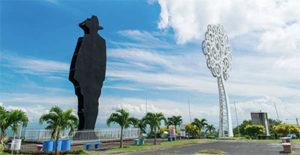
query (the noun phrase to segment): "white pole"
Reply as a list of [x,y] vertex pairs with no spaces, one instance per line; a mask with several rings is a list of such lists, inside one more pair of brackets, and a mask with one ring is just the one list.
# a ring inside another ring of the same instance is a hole
[[222,82],[224,90],[225,100],[227,112],[227,121],[228,133],[228,137],[233,137],[232,123],[230,109],[229,99],[227,95],[223,79],[223,77],[221,77]]
[[237,113],[236,102],[234,102],[235,107],[236,119],[237,126],[238,130],[238,134],[240,137],[240,132],[238,122],[238,117]]
[[189,112],[190,123],[192,123],[191,115],[190,106],[190,101],[188,97]]
[[147,113],[147,94],[146,96],[146,115]]
[[275,102],[273,103],[274,105],[277,117],[278,121],[279,119],[279,117],[277,108]]

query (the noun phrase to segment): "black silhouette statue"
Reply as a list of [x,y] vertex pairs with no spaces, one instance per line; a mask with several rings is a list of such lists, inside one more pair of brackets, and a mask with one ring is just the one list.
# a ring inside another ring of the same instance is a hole
[[78,130],[94,130],[98,112],[98,100],[101,94],[101,90],[103,83],[105,79],[106,67],[106,44],[104,39],[98,34],[98,30],[102,30],[104,28],[99,25],[98,18],[95,16],[90,17],[83,22],[78,25],[84,30],[84,37],[79,37],[74,54],[72,60],[70,69],[69,80],[73,83],[78,100],[78,109],[79,123]]

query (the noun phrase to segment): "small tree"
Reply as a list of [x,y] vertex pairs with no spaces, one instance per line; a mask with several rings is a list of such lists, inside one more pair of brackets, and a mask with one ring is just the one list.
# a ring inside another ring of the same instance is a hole
[[275,137],[277,140],[277,134],[275,130],[275,127],[281,124],[283,122],[281,120],[277,120],[273,119],[269,118],[271,119],[268,119],[269,128],[270,132],[270,135]]
[[201,133],[202,128],[206,126],[207,124],[207,120],[205,119],[198,120],[200,119],[198,119],[196,117],[192,123],[192,125],[198,126],[197,127],[199,130],[200,131],[199,135],[200,137]]
[[166,119],[162,113],[154,113],[148,112],[144,118],[145,119],[147,124],[149,124],[150,128],[154,130],[154,145],[158,144],[157,143],[157,130],[160,126],[161,125],[161,121],[164,120],[166,124]]
[[265,133],[265,129],[263,125],[247,125],[245,128],[246,134],[250,136],[251,138],[254,137],[255,137],[260,134],[264,134]]
[[199,127],[198,129],[196,125],[193,125],[189,123],[190,124],[185,124],[185,132],[190,136],[195,137],[200,134],[200,132]]
[[142,133],[146,133],[146,129],[147,125],[145,120],[143,119],[138,120],[137,118],[136,122],[137,121],[135,125],[134,126],[135,128],[139,128],[141,132]]
[[178,125],[179,127],[182,123],[182,116],[174,116],[167,118],[167,120],[166,125],[168,129],[170,127],[168,126],[174,125],[174,126],[176,130]]
[[56,139],[55,154],[58,155],[58,142],[60,137],[60,133],[61,131],[66,129],[70,129],[69,134],[70,137],[73,133],[75,129],[78,124],[78,117],[71,113],[74,111],[71,109],[66,110],[65,112],[57,106],[51,108],[48,114],[43,114],[40,118],[39,122],[42,124],[45,122],[49,125],[45,128],[51,130],[51,137],[54,139]]
[[215,132],[215,128],[213,124],[209,125],[207,125],[206,128],[206,132],[209,132],[209,134],[213,134]]
[[279,134],[281,136],[287,136],[289,133],[298,135],[300,132],[300,126],[299,126],[292,124],[282,124],[275,126],[275,132]]
[[175,127],[176,130],[178,125],[179,127],[182,123],[182,116],[172,116],[173,120],[173,124]]
[[119,125],[121,128],[120,144],[120,148],[123,148],[123,132],[124,128],[128,128],[131,125],[136,125],[138,121],[138,119],[131,117],[129,117],[129,113],[127,112],[123,109],[119,109],[118,108],[117,113],[112,113],[108,119],[107,120],[107,126],[110,126],[111,123],[115,123],[119,124]]
[[169,127],[169,126],[173,125],[173,118],[172,117],[168,117],[166,123],[165,124],[168,129]]
[[5,107],[0,106],[0,120],[1,138],[1,146],[4,146],[5,130],[9,127],[11,127],[14,133],[14,135],[17,131],[19,125],[22,124],[23,127],[26,127],[28,122],[28,118],[24,112],[20,110],[17,110],[7,111],[3,108]]
[[240,133],[241,134],[244,136],[246,135],[245,127],[248,125],[252,125],[252,121],[250,120],[244,120],[240,125],[233,129],[234,132],[237,136],[238,134],[238,128]]

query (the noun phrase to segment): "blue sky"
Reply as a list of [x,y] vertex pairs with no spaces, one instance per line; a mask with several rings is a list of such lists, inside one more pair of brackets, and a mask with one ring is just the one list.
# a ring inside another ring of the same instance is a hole
[[270,118],[277,118],[273,104],[278,108],[279,116],[284,122],[295,123],[295,117],[299,118],[300,100],[300,66],[298,62],[300,57],[300,13],[296,7],[298,2],[292,1],[276,1],[268,0],[263,3],[259,1],[242,3],[237,0],[225,2],[223,6],[216,1],[195,1],[191,0],[184,3],[180,1],[156,0],[149,1],[135,0],[66,1],[60,0],[27,0],[23,1],[9,0],[2,0],[1,4],[0,71],[0,104],[9,109],[22,109],[26,111],[32,122],[36,122],[40,115],[48,110],[51,106],[58,105],[64,109],[72,108],[76,111],[77,102],[72,83],[68,81],[69,66],[76,44],[78,37],[83,36],[83,31],[78,27],[79,23],[93,15],[98,16],[100,24],[105,29],[98,32],[106,41],[108,61],[106,80],[101,95],[97,125],[104,123],[110,113],[121,107],[129,111],[132,115],[141,118],[145,113],[146,97],[148,101],[148,111],[163,112],[166,116],[177,115],[182,115],[185,122],[189,122],[188,111],[188,99],[190,100],[192,117],[207,118],[210,123],[218,125],[218,95],[217,82],[206,66],[205,58],[201,50],[201,44],[208,24],[220,24],[224,25],[225,32],[229,35],[233,58],[232,70],[226,85],[231,103],[232,118],[234,127],[236,123],[233,103],[236,102],[239,120],[250,119],[250,112],[262,110],[268,112]]

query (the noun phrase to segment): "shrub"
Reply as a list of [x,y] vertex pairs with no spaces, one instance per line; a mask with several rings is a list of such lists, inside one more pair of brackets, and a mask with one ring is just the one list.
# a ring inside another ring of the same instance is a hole
[[265,133],[265,129],[263,125],[247,125],[245,128],[246,134],[250,136],[251,137],[255,137],[260,134],[264,134]]
[[[164,126],[162,128],[161,126],[159,133],[161,134],[166,131],[168,132],[168,137],[170,134],[170,129],[175,129],[175,127],[173,126],[169,126],[169,128],[168,128]],[[178,135],[178,130],[176,127],[176,135]]]
[[215,137],[218,137],[218,133],[216,132],[214,133],[209,134],[208,133],[207,138]]
[[241,136],[245,136],[246,134],[245,127],[248,125],[252,125],[252,121],[250,120],[245,120],[237,127],[236,127],[233,129],[234,135],[239,135],[238,131],[238,127],[241,135]]
[[281,124],[276,126],[275,127],[275,132],[281,136],[287,136],[289,134],[289,130],[291,134],[296,134],[297,136],[300,132],[300,126],[295,125],[291,124]]
[[199,127],[198,129],[196,125],[189,124],[185,124],[185,128],[186,134],[188,134],[193,137],[198,137],[196,136],[200,134],[200,132]]

